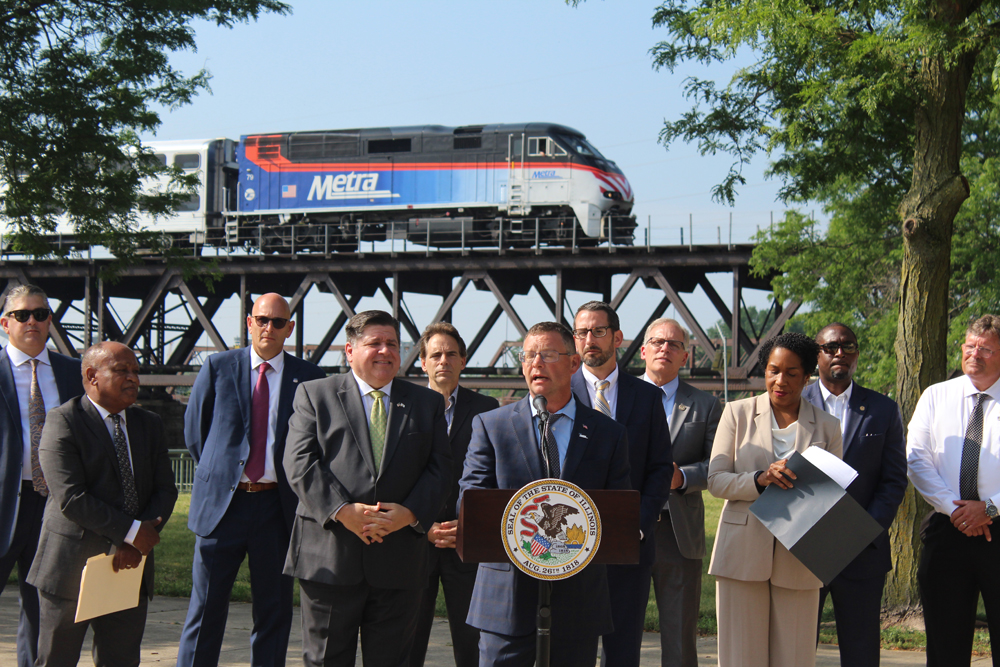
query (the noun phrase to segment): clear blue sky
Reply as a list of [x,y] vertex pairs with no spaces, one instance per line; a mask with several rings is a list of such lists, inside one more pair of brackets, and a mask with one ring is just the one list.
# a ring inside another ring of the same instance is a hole
[[[695,243],[715,243],[720,230],[725,243],[732,213],[734,242],[743,242],[784,209],[774,198],[780,184],[763,176],[767,162],[764,156],[745,172],[747,181],[733,209],[712,201],[710,190],[727,172],[730,158],[699,156],[696,146],[679,143],[667,150],[656,141],[665,118],[675,119],[692,105],[681,92],[688,75],[709,76],[725,83],[740,62],[707,70],[698,66],[672,74],[653,69],[649,49],[667,34],[651,26],[655,3],[590,0],[573,9],[560,0],[509,0],[505,2],[426,0],[420,2],[299,0],[288,17],[268,16],[256,23],[227,30],[204,23],[197,28],[198,53],[177,54],[173,62],[189,75],[202,67],[212,72],[211,94],[201,93],[190,106],[163,112],[157,139],[235,138],[247,133],[424,124],[458,125],[500,122],[548,121],[573,126],[622,168],[635,190],[640,243],[647,220],[651,220],[654,244],[676,244],[693,215]],[[652,308],[646,301],[663,297],[639,290],[625,303],[636,303],[622,322],[628,338]],[[495,303],[488,294],[470,295],[458,303],[468,312],[467,338]],[[699,291],[688,301],[707,327],[717,318]],[[523,303],[525,320],[547,316],[534,294]],[[498,324],[497,334],[484,343],[482,355],[490,356],[505,333],[514,338],[517,333]],[[436,311],[437,300],[409,301],[411,312]],[[307,322],[307,341],[319,339],[319,322]],[[594,295],[571,294],[570,305],[577,306]],[[227,303],[219,317],[231,319],[237,305]],[[722,276],[717,286],[722,294],[729,293],[728,276]],[[218,319],[227,341],[237,335]],[[361,303],[361,308],[385,306],[375,299]],[[321,294],[309,306],[327,304]]]

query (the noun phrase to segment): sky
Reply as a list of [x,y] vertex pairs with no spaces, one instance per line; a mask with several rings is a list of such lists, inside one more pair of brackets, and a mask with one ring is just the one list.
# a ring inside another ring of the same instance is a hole
[[[652,244],[675,244],[691,242],[707,244],[730,240],[746,243],[758,229],[781,217],[784,208],[775,198],[781,183],[765,179],[766,155],[743,172],[747,180],[733,208],[712,201],[711,188],[724,177],[732,160],[726,156],[701,156],[696,145],[677,143],[668,150],[656,141],[665,119],[676,119],[693,105],[683,94],[684,80],[691,75],[727,82],[736,68],[751,63],[749,53],[723,65],[656,71],[649,50],[668,34],[652,27],[654,3],[589,0],[574,8],[559,0],[510,0],[490,3],[448,0],[344,2],[340,0],[299,0],[289,16],[263,16],[258,22],[228,30],[208,23],[197,24],[197,53],[176,53],[171,61],[187,75],[206,68],[211,74],[211,93],[203,92],[189,106],[161,112],[161,126],[153,139],[237,138],[251,133],[426,124],[454,125],[525,122],[554,122],[576,128],[624,171],[636,193],[637,239],[641,244],[648,225]],[[462,297],[456,323],[470,337],[495,303],[488,293]],[[622,321],[628,339],[663,295],[636,289]],[[237,337],[238,305],[230,299],[215,320],[228,342]],[[700,292],[684,296],[705,327],[718,317]],[[548,318],[540,299],[533,294],[515,303],[525,320]],[[501,323],[481,349],[484,363],[504,337],[517,336],[512,327]],[[434,312],[440,300],[414,297],[406,302],[414,313]],[[331,296],[310,295],[307,308],[337,308]],[[306,342],[315,342],[323,333],[315,319],[306,322]],[[731,292],[729,275],[713,280],[721,295]],[[574,308],[595,295],[571,294],[568,300]],[[368,299],[360,308],[387,307],[381,299]],[[751,295],[747,301],[766,307],[765,295]]]

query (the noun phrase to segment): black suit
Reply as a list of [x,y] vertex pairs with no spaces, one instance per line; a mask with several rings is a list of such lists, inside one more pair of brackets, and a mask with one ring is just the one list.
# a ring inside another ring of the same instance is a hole
[[[857,471],[859,475],[846,490],[885,530],[852,561],[829,585],[820,590],[820,612],[828,593],[833,597],[842,664],[860,667],[879,664],[881,599],[886,573],[892,569],[888,530],[893,521],[907,485],[905,443],[900,413],[897,404],[886,396],[854,383],[848,405],[843,460]],[[803,397],[821,409],[826,410],[818,381],[804,390]]]
[[112,546],[122,546],[134,520],[143,521],[163,518],[156,530],[161,530],[172,511],[177,494],[159,416],[136,407],[126,409],[126,427],[139,510],[134,518],[125,511],[125,499],[113,437],[91,401],[85,395],[48,412],[38,455],[50,490],[38,550],[27,579],[41,593],[41,623],[38,666],[76,665],[88,624],[95,628],[95,657],[108,666],[138,664],[140,643],[145,622],[146,600],[153,595],[154,563],[152,552],[148,555],[143,576],[143,596],[138,607],[77,624],[73,620],[83,567],[91,556],[108,553]]
[[[0,351],[0,593],[3,589],[13,568],[17,564],[19,576],[20,614],[17,637],[18,667],[31,667],[37,656],[38,628],[38,594],[36,589],[27,582],[27,576],[37,549],[46,499],[33,490],[31,482],[22,482],[23,452],[23,434],[19,400],[7,347]],[[83,391],[80,361],[48,350],[49,360],[58,391],[60,404],[81,395]],[[45,406],[50,410],[58,405]]]
[[[660,511],[668,499],[673,471],[670,436],[659,389],[619,368],[615,421],[627,427],[631,488],[640,492],[640,525],[644,538],[640,547],[640,562],[636,565],[611,565],[607,567],[614,632],[603,636],[602,664],[638,667],[645,614],[650,590],[652,569],[655,558],[655,532]],[[574,375],[571,383],[574,394],[586,407],[592,407],[582,367]]]
[[[439,579],[444,590],[456,667],[476,667],[479,659],[479,630],[465,623],[476,579],[477,563],[462,563],[455,549],[448,548],[442,549],[428,542],[428,549],[431,572],[427,589],[423,593],[414,642],[410,655],[410,667],[421,667],[424,663],[436,605]],[[499,407],[497,399],[458,386],[449,437],[451,446],[453,474],[452,490],[436,521],[443,522],[456,519],[459,490],[458,482],[461,476],[472,431],[472,417]]]
[[[366,664],[404,664],[409,653],[416,624],[416,611],[429,574],[426,535],[442,507],[453,473],[447,438],[443,398],[435,392],[400,379],[392,381],[382,464],[376,468],[370,441],[368,419],[355,375],[348,373],[301,384],[297,390],[285,448],[284,467],[289,484],[299,499],[284,573],[299,578],[302,596],[303,648],[306,665],[354,665],[359,627]],[[332,517],[345,503],[374,504],[378,502],[399,503],[412,512],[419,524],[389,533],[381,543],[364,544],[360,538]]]

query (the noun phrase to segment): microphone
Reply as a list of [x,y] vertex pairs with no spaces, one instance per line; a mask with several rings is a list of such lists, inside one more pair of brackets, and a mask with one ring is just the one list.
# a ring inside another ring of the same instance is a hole
[[541,395],[536,395],[532,400],[532,405],[536,412],[543,426],[549,420],[549,413],[547,410],[547,400],[545,396]]

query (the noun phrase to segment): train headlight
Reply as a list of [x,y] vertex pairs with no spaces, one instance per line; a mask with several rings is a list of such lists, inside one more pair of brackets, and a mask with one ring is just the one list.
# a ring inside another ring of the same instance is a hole
[[603,196],[608,199],[615,201],[620,201],[624,198],[621,193],[617,191],[607,190],[603,191]]

